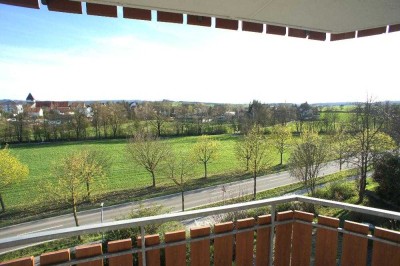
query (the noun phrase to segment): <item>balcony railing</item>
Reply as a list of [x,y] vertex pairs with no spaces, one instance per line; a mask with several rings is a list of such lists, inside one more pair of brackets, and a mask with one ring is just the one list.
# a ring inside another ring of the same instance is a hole
[[[40,265],[90,265],[82,263],[90,262],[94,265],[102,265],[108,259],[108,265],[133,265],[133,254],[138,253],[138,265],[160,265],[160,251],[164,250],[165,265],[186,265],[189,259],[191,265],[209,265],[212,257],[214,265],[248,265],[310,265],[310,263],[317,265],[367,265],[400,265],[400,232],[385,229],[348,221],[343,221],[343,228],[339,228],[339,219],[319,215],[314,223],[314,214],[300,211],[288,211],[276,213],[276,206],[283,203],[300,202],[337,208],[393,220],[400,220],[400,213],[373,208],[301,196],[287,196],[180,213],[174,213],[149,217],[55,230],[4,239],[0,239],[0,249],[41,242],[49,240],[134,227],[141,227],[141,236],[137,238],[136,248],[130,239],[107,242],[108,253],[103,254],[101,243],[75,247],[75,258],[71,260],[70,249],[40,255]],[[145,226],[151,224],[157,224],[246,210],[270,206],[271,214],[260,216],[256,219],[250,218],[239,220],[235,224],[231,222],[216,224],[212,228],[205,226],[190,229],[190,237],[186,237],[186,230],[164,233],[165,242],[161,244],[159,235],[146,235]],[[33,256],[13,261],[2,263],[0,265],[35,265]],[[186,255],[187,246],[190,246],[190,259]]]

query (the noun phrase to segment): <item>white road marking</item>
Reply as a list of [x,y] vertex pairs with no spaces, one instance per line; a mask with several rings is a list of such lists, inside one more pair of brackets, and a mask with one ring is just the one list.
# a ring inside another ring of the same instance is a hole
[[35,233],[43,231],[46,231],[52,229],[58,228],[64,226],[62,225],[57,225],[59,226],[48,227],[40,230],[32,231],[17,235],[20,236],[22,236],[23,235]]

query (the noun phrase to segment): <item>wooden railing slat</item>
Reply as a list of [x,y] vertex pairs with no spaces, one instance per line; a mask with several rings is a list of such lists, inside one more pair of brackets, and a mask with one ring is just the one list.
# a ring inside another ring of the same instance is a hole
[[[336,231],[323,228],[317,228],[316,252],[315,259],[315,265],[333,266],[337,266],[337,259],[338,237],[338,232]],[[318,216],[318,224],[331,227],[337,229],[339,225],[339,219],[323,216]]]
[[[256,266],[268,266],[269,264],[269,257],[270,239],[270,235],[271,229],[269,228],[260,228],[257,230],[256,247]],[[258,225],[266,225],[271,223],[271,215],[264,215],[258,217]]]
[[[108,253],[112,253],[120,251],[129,250],[132,248],[132,242],[131,238],[128,238],[128,239],[113,241],[108,242]],[[132,254],[129,254],[125,255],[109,258],[109,265],[111,266],[128,265],[132,265],[133,263],[133,256]]]
[[[290,264],[291,249],[292,239],[292,223],[281,225],[277,225],[276,228],[275,249],[274,258],[274,266],[289,266]],[[293,219],[293,211],[288,211],[284,212],[277,213],[277,221],[284,221]]]
[[310,266],[311,247],[312,235],[312,223],[314,216],[312,213],[308,213],[299,211],[294,211],[294,218],[303,221],[307,222],[310,224],[305,224],[297,222],[293,223],[292,251],[291,264],[293,265],[306,266]]
[[[215,238],[214,243],[214,265],[217,266],[230,266],[232,265],[233,255],[233,235],[229,235],[227,236]],[[234,226],[232,222],[229,222],[225,223],[215,224],[214,229],[214,233],[216,234],[228,232],[232,231]]]
[[[361,266],[365,266],[367,261],[367,251],[368,239],[357,236],[348,234],[344,234],[343,237],[342,254],[341,265]],[[367,225],[357,223],[348,221],[345,221],[344,225],[344,229],[353,232],[365,235],[369,234],[368,233],[369,229]]]
[[[235,252],[236,256],[236,265],[241,266],[252,265],[253,259],[254,231],[246,231],[248,232],[236,233],[236,250]],[[237,230],[253,227],[255,222],[254,218],[249,218],[245,219],[237,220]]]
[[[208,239],[199,241],[193,242],[191,242],[190,246],[190,250],[191,266],[209,266],[210,264],[210,241],[211,240]],[[204,227],[190,228],[190,234],[191,238],[206,236],[210,235],[210,229],[209,225]]]
[[[185,266],[186,264],[186,246],[187,245],[183,244],[181,245],[173,246],[165,248],[165,252],[166,266]],[[165,233],[165,241],[166,243],[170,243],[185,240],[186,238],[186,234],[185,230],[182,230],[178,231]]]
[[[373,243],[372,266],[384,265],[391,266],[396,266],[400,265],[400,247],[384,243],[378,241],[374,241]],[[382,228],[376,227],[374,231],[374,236],[383,239],[395,242],[400,244],[400,232],[388,230]]]

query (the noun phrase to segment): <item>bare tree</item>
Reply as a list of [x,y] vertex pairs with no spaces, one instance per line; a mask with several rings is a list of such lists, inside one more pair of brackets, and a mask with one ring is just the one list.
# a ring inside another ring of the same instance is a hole
[[194,178],[193,171],[193,166],[194,166],[192,161],[187,159],[189,157],[185,154],[179,154],[177,157],[173,155],[169,156],[167,163],[167,177],[174,182],[179,189],[181,193],[182,211],[184,211],[185,207],[184,193],[186,190],[189,181]]
[[366,186],[367,173],[372,163],[375,156],[380,153],[394,148],[395,144],[392,138],[382,132],[383,126],[385,121],[384,116],[386,115],[381,105],[373,102],[373,100],[369,97],[365,103],[358,104],[351,120],[351,126],[350,130],[352,135],[348,146],[348,161],[359,168],[359,183],[358,187],[359,191],[359,202],[362,202],[364,198]]
[[218,156],[219,145],[218,141],[212,139],[209,135],[203,135],[199,137],[199,138],[193,149],[193,157],[195,161],[198,161],[202,163],[204,167],[204,178],[207,178],[207,168],[208,164],[215,160]]
[[272,129],[271,135],[272,143],[274,147],[280,154],[280,165],[284,164],[283,163],[283,153],[288,149],[291,144],[292,140],[292,134],[289,128],[285,126],[279,125],[275,125]]
[[138,164],[143,167],[151,174],[152,178],[152,186],[155,187],[156,185],[156,177],[155,172],[160,163],[167,159],[170,155],[171,149],[167,144],[156,137],[148,133],[138,132],[129,141],[127,148],[128,151],[131,155],[133,160]]
[[304,182],[309,192],[313,196],[315,195],[315,191],[316,179],[318,176],[321,169],[326,165],[330,151],[329,143],[323,140],[315,133],[307,131],[303,131],[301,135],[300,140],[294,145],[294,149],[288,162],[290,174],[295,177]]

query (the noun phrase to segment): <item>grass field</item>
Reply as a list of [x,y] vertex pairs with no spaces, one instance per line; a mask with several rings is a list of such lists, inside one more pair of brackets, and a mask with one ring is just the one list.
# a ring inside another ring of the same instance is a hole
[[[129,155],[126,150],[127,140],[108,140],[102,141],[70,142],[66,143],[46,144],[14,145],[10,147],[11,151],[15,155],[24,163],[28,165],[30,172],[29,177],[21,183],[14,185],[4,192],[4,199],[8,210],[19,209],[35,208],[37,203],[35,199],[43,198],[37,194],[41,192],[38,187],[44,179],[53,180],[52,171],[53,167],[64,157],[85,147],[89,147],[105,151],[112,156],[112,167],[111,172],[107,178],[103,181],[104,185],[100,190],[94,191],[94,195],[105,200],[104,195],[111,195],[120,193],[122,191],[141,190],[146,191],[151,184],[151,177],[143,168],[133,163]],[[219,135],[213,137],[221,143],[218,159],[210,164],[208,169],[210,177],[210,181],[220,178],[222,183],[228,176],[238,176],[243,175],[243,168],[235,157],[234,148],[239,137],[231,135]],[[197,141],[198,137],[182,137],[178,138],[171,138],[165,141],[169,142],[175,151],[189,151]],[[158,171],[156,180],[158,191],[172,186],[172,182],[166,178],[162,171]],[[194,174],[197,179],[201,181],[203,174],[203,167],[199,163],[194,170]],[[279,161],[279,154],[271,148],[270,154],[273,158],[275,166]],[[195,183],[201,186],[207,186],[206,181],[202,180],[201,182]]]

